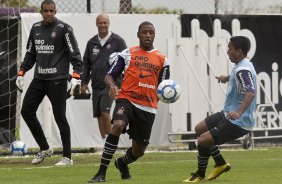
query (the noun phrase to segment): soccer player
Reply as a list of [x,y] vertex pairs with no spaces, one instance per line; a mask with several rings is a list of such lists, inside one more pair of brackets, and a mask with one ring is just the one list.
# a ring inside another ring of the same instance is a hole
[[72,165],[73,163],[71,156],[71,141],[70,128],[65,114],[66,110],[67,84],[67,80],[69,73],[70,62],[73,67],[73,72],[71,82],[71,94],[80,87],[80,74],[82,70],[82,64],[81,55],[71,26],[59,20],[55,17],[56,11],[56,4],[51,0],[44,0],[41,4],[41,8],[40,12],[43,18],[43,20],[34,24],[31,29],[27,45],[27,50],[22,64],[21,64],[16,83],[19,90],[22,91],[24,82],[23,81],[24,74],[33,67],[35,63],[34,77],[28,88],[23,101],[21,112],[22,116],[30,130],[40,148],[40,150],[36,158],[32,159],[32,164],[38,164],[42,162],[45,157],[50,157],[53,153],[53,149],[49,146],[39,121],[37,120],[36,112],[44,97],[47,96],[51,102],[54,116],[60,132],[63,149],[63,158],[57,163],[54,165]]
[[[110,26],[109,16],[105,14],[101,14],[96,17],[96,25],[98,29],[98,34],[93,37],[88,41],[84,55],[83,60],[83,73],[81,77],[82,82],[81,91],[82,94],[86,94],[88,88],[88,84],[91,78],[92,91],[93,113],[94,118],[97,117],[98,121],[99,128],[101,136],[105,144],[106,136],[110,133],[111,125],[111,121],[110,112],[113,100],[109,96],[109,87],[104,83],[104,79],[107,72],[110,68],[109,62],[109,56],[114,52],[120,52],[126,48],[125,42],[119,35],[109,31],[109,24]],[[116,78],[116,84],[120,87],[121,79],[121,75]]]
[[[116,105],[113,114],[113,123],[111,131],[106,140],[98,172],[89,182],[91,183],[106,182],[106,172],[110,162],[118,146],[119,138],[122,132],[126,131],[132,140],[132,146],[126,150],[125,155],[115,160],[115,167],[120,171],[121,179],[130,179],[131,175],[128,168],[128,164],[135,162],[139,158],[143,156],[146,148],[149,143],[150,136],[157,109],[158,102],[157,93],[157,87],[160,82],[165,79],[169,79],[169,65],[166,57],[153,47],[153,43],[155,36],[155,29],[152,23],[146,21],[140,24],[138,29],[137,36],[139,39],[139,46],[137,46],[126,49],[119,54],[117,62],[112,66],[105,78],[105,83],[110,87],[109,94],[111,97],[116,99]],[[117,87],[115,80],[124,70],[124,78],[121,85],[121,90]],[[129,129],[125,129],[129,126]]]
[[252,63],[247,57],[247,54],[250,48],[250,42],[248,38],[241,36],[230,37],[230,40],[227,53],[231,62],[235,64],[231,73],[229,76],[215,76],[219,83],[220,82],[224,83],[229,82],[226,97],[226,99],[223,110],[205,118],[205,119],[195,126],[195,130],[198,140],[198,170],[187,179],[182,182],[195,183],[204,181],[206,171],[209,157],[212,156],[215,162],[215,167],[208,177],[208,180],[213,180],[223,173],[229,171],[231,168],[230,164],[226,162],[220,152],[218,145],[234,140],[248,134],[255,124],[255,119],[254,115],[256,107],[256,102],[255,98],[256,94],[256,72]]

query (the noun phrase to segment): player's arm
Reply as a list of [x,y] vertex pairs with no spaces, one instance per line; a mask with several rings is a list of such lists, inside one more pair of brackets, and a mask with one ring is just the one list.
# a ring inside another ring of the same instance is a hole
[[24,58],[23,62],[20,67],[18,74],[18,76],[16,80],[16,84],[19,91],[21,92],[23,91],[24,83],[24,76],[26,72],[32,68],[36,61],[36,53],[35,44],[34,40],[32,36],[33,29],[31,29],[27,44],[26,49],[25,57]]
[[82,83],[81,88],[81,92],[82,94],[86,94],[86,91],[90,89],[88,89],[88,84],[90,80],[91,67],[90,56],[90,52],[91,46],[90,48],[90,43],[88,40],[88,43],[87,43],[83,58],[82,68],[81,83]]
[[229,81],[230,77],[230,76],[221,75],[219,76],[215,76],[215,77],[218,81],[219,84],[221,81],[221,83],[225,83]]
[[20,67],[19,76],[23,76],[25,73],[26,72],[32,68],[36,61],[36,53],[35,44],[32,34],[33,36],[33,29],[32,29],[29,36],[26,48],[26,51],[25,56],[23,62]]
[[252,102],[255,97],[256,91],[254,82],[252,74],[249,70],[241,70],[236,73],[236,76],[240,83],[243,88],[244,92],[245,90],[246,92],[243,99],[241,104],[239,106],[236,112],[241,115],[249,106]]
[[230,112],[227,114],[227,118],[234,120],[239,118],[250,105],[254,99],[256,95],[256,91],[254,82],[252,74],[249,70],[241,70],[236,73],[236,76],[243,89],[241,90],[245,91],[245,93],[244,97],[237,110],[235,111],[237,112]]
[[78,45],[71,26],[67,26],[65,31],[64,38],[65,44],[67,47],[69,53],[70,61],[73,67],[73,77],[80,79],[80,75],[82,71],[82,61],[80,51],[78,47]]
[[161,71],[158,78],[158,83],[159,85],[162,81],[170,78],[170,69],[167,59],[165,59],[164,66]]
[[120,76],[124,69],[125,65],[125,63],[124,58],[123,58],[120,56],[118,56],[118,60],[112,65],[111,69],[110,69],[105,77],[104,82],[108,85],[110,89],[109,92],[109,96],[114,99],[115,97],[118,93],[119,89],[117,85],[115,83],[115,79],[119,76]]

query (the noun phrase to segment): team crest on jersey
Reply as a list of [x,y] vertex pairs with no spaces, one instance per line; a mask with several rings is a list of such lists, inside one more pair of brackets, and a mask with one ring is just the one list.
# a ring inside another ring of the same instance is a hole
[[73,28],[72,27],[68,27],[68,30],[72,32],[73,30]]
[[109,49],[111,48],[111,45],[109,44],[107,44],[106,48]]
[[55,38],[56,36],[56,32],[54,30],[51,35],[52,38]]
[[98,47],[96,46],[94,46],[93,51],[92,49],[93,55],[98,55],[100,51]]
[[125,111],[124,107],[119,107],[116,113],[116,114],[121,115],[125,114],[124,113],[124,109]]

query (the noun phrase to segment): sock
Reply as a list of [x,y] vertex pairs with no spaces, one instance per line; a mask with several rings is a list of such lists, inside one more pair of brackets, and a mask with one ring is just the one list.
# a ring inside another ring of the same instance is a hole
[[100,165],[98,172],[99,173],[105,175],[106,175],[106,171],[115,152],[116,152],[119,140],[119,137],[111,134],[109,134],[106,140],[103,151],[101,158]]
[[205,176],[206,171],[208,163],[208,160],[210,156],[210,148],[205,147],[198,145],[198,169],[196,173],[201,177],[204,178]]
[[226,164],[226,162],[222,156],[219,149],[218,145],[215,145],[210,148],[211,155],[214,159],[216,167],[217,166],[221,166]]
[[122,157],[120,157],[117,159],[119,164],[127,165],[136,161],[138,158],[135,157],[132,153],[132,147],[131,147],[127,150],[126,154]]
[[106,138],[102,138],[103,144],[107,143],[106,142]]

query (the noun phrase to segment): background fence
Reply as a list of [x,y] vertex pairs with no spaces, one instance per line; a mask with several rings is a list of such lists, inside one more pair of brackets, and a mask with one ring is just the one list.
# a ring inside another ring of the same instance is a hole
[[[54,0],[56,3],[58,12],[65,13],[98,13],[103,12],[113,14],[117,14],[119,13],[124,14],[128,13],[141,14],[165,14],[169,13],[188,14],[281,14],[282,10],[282,0],[267,0],[269,1],[261,0]],[[41,4],[42,0],[0,0],[0,8],[7,7],[21,8],[30,9],[33,11],[37,11]]]
[[[102,12],[110,14],[209,14],[240,15],[244,14],[253,15],[282,15],[282,0],[212,0],[54,0],[57,6],[58,13],[93,13],[97,14]],[[19,30],[17,37],[12,37],[8,34],[18,26],[18,22],[14,23],[10,21],[13,20],[8,16],[18,16],[22,12],[38,12],[42,0],[0,0],[0,20],[2,20],[0,28],[0,34],[3,34],[0,38],[0,59],[11,58],[11,56],[15,54],[15,50],[8,51],[9,46],[14,40],[18,40],[18,57],[16,58],[21,58],[21,33]],[[5,147],[9,146],[9,143],[15,139],[14,132],[15,128],[12,125],[14,121],[18,123],[20,108],[20,100],[18,95],[16,110],[17,114],[16,117],[11,117],[3,119],[0,118],[0,124],[4,121],[10,122],[9,129],[9,136],[2,136],[8,131],[0,129],[0,149],[1,145]],[[0,97],[7,98],[8,104],[4,104],[0,103],[0,115],[4,113],[12,114],[13,109],[15,104],[11,103],[14,94],[17,90],[9,90],[8,92],[1,87],[4,82],[0,82]],[[4,65],[1,62],[0,71],[8,70],[12,67],[9,62]],[[17,75],[9,75],[8,82],[13,85]],[[2,140],[1,136],[8,140]],[[5,50],[10,52],[4,54]],[[18,59],[18,64],[22,61]],[[6,111],[7,107],[9,107],[7,113]]]

